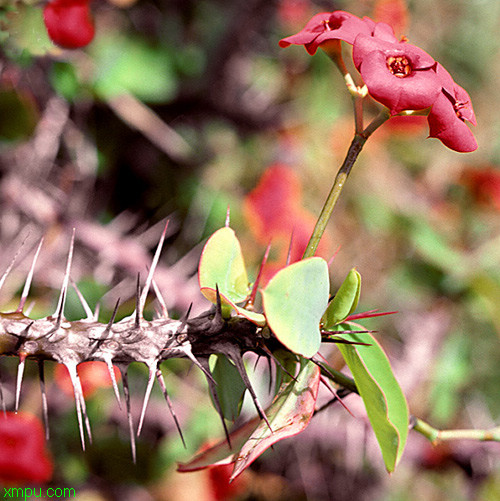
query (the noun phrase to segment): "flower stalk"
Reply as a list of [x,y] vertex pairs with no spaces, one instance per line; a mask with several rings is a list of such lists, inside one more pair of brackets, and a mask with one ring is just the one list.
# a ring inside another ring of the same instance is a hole
[[[382,111],[361,133],[356,132],[347,153],[343,163],[337,173],[332,187],[319,216],[310,239],[303,255],[303,259],[314,256],[314,255],[341,193],[353,166],[357,159],[365,143],[374,131],[390,118],[390,116],[387,111]],[[355,118],[356,126],[358,126],[360,118]]]

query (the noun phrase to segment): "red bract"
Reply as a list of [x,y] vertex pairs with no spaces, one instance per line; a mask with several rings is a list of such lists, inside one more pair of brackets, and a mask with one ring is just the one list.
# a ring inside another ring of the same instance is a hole
[[17,414],[8,412],[5,416],[0,414],[0,481],[8,485],[21,484],[44,483],[51,479],[53,470],[53,465],[46,448],[45,435],[42,425],[36,417],[21,413]]
[[[78,365],[78,372],[82,387],[84,397],[90,397],[100,388],[106,388],[112,386],[112,381],[105,362],[93,361],[85,362]],[[74,393],[72,383],[69,374],[65,365],[57,364],[55,368],[54,378],[56,383],[63,392],[70,396]],[[119,382],[121,375],[118,369],[114,367],[115,379]]]
[[450,74],[439,64],[437,66],[437,75],[442,85],[441,92],[432,107],[431,111],[428,116],[429,127],[430,131],[429,137],[439,138],[447,147],[460,152],[471,152],[477,149],[477,143],[472,132],[464,121],[467,121],[476,126],[476,120],[469,95],[464,89],[454,82]]
[[432,106],[441,92],[441,85],[436,72],[436,63],[433,58],[420,48],[404,42],[388,42],[379,38],[359,35],[354,42],[353,51],[353,59],[356,67],[360,72],[371,96],[378,101],[388,107],[392,115],[397,114],[404,110],[420,110]]
[[58,46],[69,49],[76,49],[87,45],[92,41],[95,32],[94,25],[90,10],[90,0],[54,0],[45,5],[44,11],[44,21],[50,38]]
[[352,45],[358,34],[364,34],[368,36],[379,36],[383,39],[395,40],[392,28],[384,23],[376,23],[368,18],[361,19],[349,13],[342,11],[336,11],[332,13],[321,13],[314,16],[299,33],[280,40],[279,45],[284,48],[292,44],[304,46],[309,54],[313,55],[321,44],[333,40],[342,40]]

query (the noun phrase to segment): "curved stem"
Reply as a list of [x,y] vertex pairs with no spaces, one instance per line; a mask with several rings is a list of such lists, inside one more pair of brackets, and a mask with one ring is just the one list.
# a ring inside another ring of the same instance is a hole
[[344,161],[335,178],[333,185],[317,221],[311,237],[303,255],[303,259],[310,257],[314,255],[342,190],[347,179],[354,164],[366,141],[372,133],[386,121],[390,117],[387,112],[382,112],[360,133],[356,133],[351,143]]

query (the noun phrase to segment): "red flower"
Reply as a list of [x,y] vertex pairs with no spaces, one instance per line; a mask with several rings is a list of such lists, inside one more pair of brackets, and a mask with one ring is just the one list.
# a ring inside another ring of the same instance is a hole
[[90,0],[53,0],[44,6],[44,21],[50,38],[58,46],[69,49],[76,49],[87,45],[92,41],[95,32],[94,25],[89,6]]
[[0,415],[0,481],[9,484],[21,484],[44,483],[51,479],[53,470],[53,465],[46,448],[45,435],[42,425],[36,417],[21,413],[17,414],[8,412],[6,416]]
[[470,99],[469,95],[464,89],[454,82],[450,74],[439,64],[437,66],[437,75],[442,85],[441,92],[434,104],[428,116],[428,120],[430,132],[429,137],[439,138],[447,147],[460,152],[471,152],[477,149],[477,143],[472,132],[464,122],[467,121],[474,125],[477,123]]
[[359,35],[354,42],[353,51],[353,58],[356,68],[360,71],[369,93],[372,97],[389,108],[392,115],[397,114],[404,110],[420,110],[432,106],[441,92],[441,84],[436,72],[436,63],[433,58],[420,48],[404,42],[389,42],[378,38]]
[[333,40],[341,40],[353,45],[356,35],[363,34],[369,36],[376,36],[386,40],[396,40],[392,29],[389,25],[382,23],[377,23],[366,17],[361,19],[354,15],[343,11],[336,11],[331,13],[321,13],[314,16],[299,33],[280,40],[279,45],[284,48],[292,44],[304,46],[309,54],[313,55],[321,44]]

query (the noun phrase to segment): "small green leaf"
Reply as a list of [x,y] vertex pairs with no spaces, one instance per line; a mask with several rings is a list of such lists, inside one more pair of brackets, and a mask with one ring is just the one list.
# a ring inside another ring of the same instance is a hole
[[248,279],[240,244],[233,230],[227,226],[215,232],[206,243],[201,255],[198,274],[200,289],[207,299],[216,304],[216,291],[217,287],[222,298],[227,300],[225,304],[238,303],[244,301],[250,293]]
[[355,268],[352,268],[330,303],[323,317],[323,326],[324,330],[332,329],[337,325],[345,320],[350,314],[354,312],[357,306],[359,299],[361,287],[361,277]]
[[269,282],[262,292],[264,313],[269,326],[280,342],[292,351],[305,357],[309,358],[316,354],[321,344],[321,336],[319,328],[320,321],[328,303],[329,279],[327,262],[319,257],[313,257],[295,263],[280,270]]
[[225,355],[219,354],[211,357],[210,362],[212,375],[217,384],[216,392],[220,402],[221,408],[224,418],[233,421],[239,416],[246,387],[238,371],[233,363],[229,361]]
[[262,419],[259,425],[248,439],[239,452],[235,460],[235,467],[232,474],[231,480],[237,476],[268,448],[277,442],[300,433],[307,427],[315,409],[320,379],[320,371],[318,366],[311,361],[302,358],[299,372],[296,379],[282,385],[280,391],[269,408],[265,411],[271,425],[272,431]]
[[394,470],[401,457],[405,446],[408,433],[409,415],[406,399],[393,373],[388,359],[385,353],[374,337],[370,334],[345,333],[342,337],[350,341],[371,343],[370,346],[338,344],[338,347],[351,371],[358,389],[366,408],[367,414],[379,444],[386,467],[390,473]]

